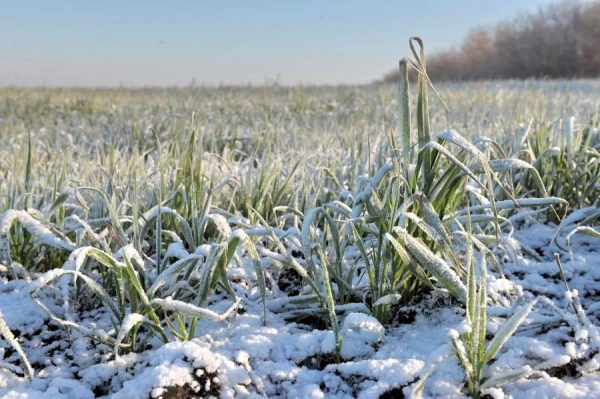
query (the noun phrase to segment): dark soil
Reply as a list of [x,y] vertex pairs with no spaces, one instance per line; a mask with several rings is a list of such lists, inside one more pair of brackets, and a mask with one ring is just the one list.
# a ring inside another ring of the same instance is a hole
[[184,385],[182,386],[174,386],[166,388],[164,393],[159,397],[162,399],[178,399],[197,398],[201,398],[189,385]]
[[301,291],[303,284],[302,277],[295,270],[290,268],[281,271],[279,275],[278,282],[278,286],[281,291],[285,292],[288,296],[292,296],[299,295]]
[[203,398],[212,397],[219,398],[221,386],[219,382],[215,382],[214,379],[218,377],[218,373],[214,372],[210,373],[203,369],[198,369],[194,371],[194,376],[199,388],[195,389],[188,384],[166,387],[164,392],[160,395],[159,399],[172,399]]
[[403,388],[406,386],[400,386],[384,393],[378,398],[381,399],[401,399],[405,398],[405,396],[403,392]]

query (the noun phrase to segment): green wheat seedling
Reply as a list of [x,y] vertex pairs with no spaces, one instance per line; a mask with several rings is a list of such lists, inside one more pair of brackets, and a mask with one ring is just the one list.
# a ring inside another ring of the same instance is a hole
[[467,310],[467,319],[470,330],[460,335],[455,329],[449,334],[455,353],[466,374],[468,390],[472,397],[479,398],[482,392],[489,388],[497,387],[518,379],[531,372],[531,368],[527,366],[521,369],[501,375],[489,377],[483,377],[484,367],[491,362],[502,347],[525,319],[537,301],[532,301],[515,312],[496,333],[489,344],[485,347],[486,335],[486,306],[487,295],[485,287],[486,281],[485,262],[482,262],[481,273],[479,284],[479,289],[476,289],[474,267],[470,266],[469,287],[469,296]]
[[[528,375],[533,370],[528,366],[499,375],[489,377],[484,375],[485,369],[504,345],[526,318],[537,301],[537,299],[519,308],[500,328],[495,334],[491,342],[486,345],[487,297],[486,286],[487,264],[483,256],[480,263],[480,276],[479,283],[477,283],[475,273],[475,258],[471,250],[467,256],[469,265],[468,272],[468,288],[466,302],[466,325],[461,332],[450,330],[449,337],[453,347],[453,351],[465,373],[468,391],[471,397],[479,398],[486,389],[498,387]],[[436,367],[431,367],[421,378],[413,390],[413,395],[419,398],[424,387],[427,377]]]

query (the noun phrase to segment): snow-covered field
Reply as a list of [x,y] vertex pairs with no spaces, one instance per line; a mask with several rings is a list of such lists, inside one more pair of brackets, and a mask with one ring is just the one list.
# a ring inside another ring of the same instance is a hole
[[[437,87],[451,111],[431,98],[431,138],[403,154],[403,138],[415,144],[422,128],[414,123],[407,138],[398,124],[395,88],[286,88],[148,91],[0,91],[0,314],[6,325],[0,345],[0,396],[10,398],[159,398],[213,397],[232,398],[334,398],[469,397],[466,370],[482,368],[474,387],[483,398],[600,398],[600,202],[600,151],[598,82],[561,82],[519,82],[448,85]],[[417,152],[437,155],[432,172],[417,164]],[[475,320],[482,310],[486,323],[481,337]],[[504,337],[497,353],[490,349]],[[412,95],[412,114],[419,107]]]
[[[111,347],[98,345],[77,333],[71,334],[52,325],[47,315],[34,303],[29,294],[35,282],[4,280],[0,296],[0,308],[8,325],[21,334],[23,348],[37,372],[33,382],[14,375],[20,373],[18,356],[4,342],[0,392],[3,397],[91,398],[106,395],[116,398],[205,396],[228,397],[350,398],[409,397],[412,386],[426,368],[451,351],[448,336],[449,329],[459,326],[465,317],[462,307],[446,295],[438,294],[424,296],[405,306],[395,308],[395,321],[385,328],[375,319],[362,313],[350,313],[344,322],[351,325],[352,333],[347,335],[342,345],[342,361],[336,365],[331,356],[334,346],[333,332],[306,324],[286,321],[284,313],[268,313],[266,325],[261,322],[261,308],[245,297],[242,303],[243,312],[223,322],[203,321],[193,340],[162,345],[160,341],[153,342],[147,350],[115,357]],[[600,294],[600,245],[591,238],[583,237],[575,240],[573,265],[565,257],[565,275],[571,291],[577,290],[591,325],[581,326],[570,309],[555,261],[536,262],[520,256],[502,265],[507,279],[491,274],[489,278],[488,330],[493,334],[502,319],[514,312],[514,308],[531,298],[545,296],[571,317],[564,319],[548,305],[539,302],[516,334],[508,342],[487,373],[492,375],[528,365],[533,368],[526,377],[499,390],[489,391],[493,397],[584,398],[600,397],[600,374],[594,372],[598,365],[593,359],[599,348]],[[463,385],[464,374],[456,359],[450,358],[429,377],[424,393],[426,397],[465,397]],[[530,225],[518,230],[514,236],[527,245],[536,246],[553,236],[553,228],[541,225]],[[82,325],[111,326],[106,313],[99,309],[78,316]],[[61,313],[61,292],[57,289],[45,293],[43,303]],[[231,304],[217,296],[210,308],[215,311],[224,311]]]

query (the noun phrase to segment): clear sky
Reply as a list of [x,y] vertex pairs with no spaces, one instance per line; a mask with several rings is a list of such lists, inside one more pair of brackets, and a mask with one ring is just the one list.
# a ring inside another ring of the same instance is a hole
[[397,60],[409,53],[407,42],[410,35],[421,35],[429,52],[458,45],[469,30],[478,25],[489,25],[523,11],[534,11],[551,0],[374,0],[368,1],[346,0],[278,0],[215,1],[93,0],[68,1],[62,0],[0,0],[0,86],[156,86],[187,85],[194,79],[199,84],[260,84],[277,81],[283,84],[364,83],[377,79],[397,66]]

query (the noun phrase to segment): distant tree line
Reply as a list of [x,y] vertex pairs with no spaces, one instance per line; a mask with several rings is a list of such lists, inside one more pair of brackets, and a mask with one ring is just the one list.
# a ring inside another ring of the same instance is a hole
[[[581,2],[570,0],[567,0],[541,8],[537,12],[522,14],[511,20],[501,22],[491,28],[479,27],[471,30],[460,47],[436,53],[427,57],[427,71],[433,81],[504,79],[512,78],[521,79],[534,77],[547,78],[600,77],[600,1]],[[384,77],[384,81],[397,82],[398,72],[394,71]]]

